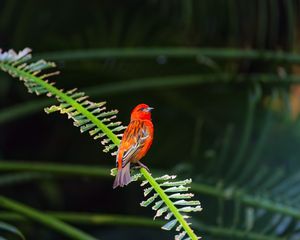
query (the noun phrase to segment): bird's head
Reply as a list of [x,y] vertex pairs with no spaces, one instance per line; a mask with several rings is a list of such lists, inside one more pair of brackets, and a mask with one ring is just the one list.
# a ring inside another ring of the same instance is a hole
[[132,110],[131,115],[131,120],[151,120],[151,112],[153,109],[154,108],[150,107],[146,104],[139,104]]

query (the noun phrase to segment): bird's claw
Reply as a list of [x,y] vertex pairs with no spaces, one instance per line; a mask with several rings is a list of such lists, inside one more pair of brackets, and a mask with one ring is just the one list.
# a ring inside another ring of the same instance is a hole
[[137,169],[144,168],[150,173],[150,171],[148,167],[142,163],[138,161],[138,163],[137,161],[138,166],[133,167]]

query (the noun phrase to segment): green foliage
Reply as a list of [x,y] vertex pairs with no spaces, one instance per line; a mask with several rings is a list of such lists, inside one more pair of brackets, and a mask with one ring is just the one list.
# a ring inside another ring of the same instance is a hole
[[[58,111],[63,114],[67,114],[69,118],[73,119],[75,127],[80,127],[81,132],[89,131],[90,135],[94,136],[94,139],[105,138],[100,142],[107,147],[103,150],[107,152],[114,149],[119,143],[119,139],[114,133],[124,129],[120,122],[113,122],[117,114],[117,110],[105,111],[105,102],[96,103],[90,102],[83,92],[79,92],[75,89],[64,92],[53,87],[53,83],[48,83],[47,77],[57,74],[57,72],[44,74],[40,74],[42,70],[50,68],[56,65],[41,60],[27,65],[26,62],[30,59],[29,49],[25,49],[17,54],[12,51],[2,54],[0,66],[3,70],[8,72],[13,76],[18,77],[24,82],[27,87],[29,92],[33,92],[38,95],[43,94],[50,96],[55,96],[60,103],[59,105],[44,109],[48,113]],[[147,206],[154,202],[159,195],[160,199],[154,204],[153,209],[157,211],[155,218],[167,212],[166,219],[170,221],[161,228],[166,230],[170,230],[178,224],[177,231],[180,231],[183,227],[183,232],[175,237],[182,240],[187,233],[191,239],[197,239],[186,222],[187,215],[183,215],[179,212],[188,212],[201,210],[199,201],[187,201],[192,195],[178,193],[189,189],[183,185],[192,182],[189,180],[174,182],[167,181],[175,177],[169,176],[165,176],[153,179],[146,171],[141,170],[141,172],[147,180],[142,185],[149,183],[151,187],[145,189],[145,197],[154,189],[157,193],[140,204],[143,206]],[[284,206],[273,205],[272,201],[270,202],[267,197],[261,197],[257,200],[250,197],[243,191],[232,188],[230,189],[225,189],[223,193],[219,190],[215,195],[220,198],[221,203],[224,204],[224,199],[236,199],[235,210],[237,218],[234,222],[234,225],[238,223],[238,219],[241,211],[245,211],[245,219],[248,231],[254,227],[255,216],[253,213],[255,207],[259,206],[260,208],[269,210],[292,217],[299,218],[294,213],[294,209]],[[249,139],[253,122],[255,107],[261,96],[261,91],[259,85],[257,85],[254,92],[249,94],[249,107],[244,136],[240,147],[232,166],[226,176],[224,182],[230,182],[233,176],[237,171],[242,161]],[[241,204],[249,205],[253,208],[243,208]],[[252,167],[247,168],[249,173],[253,167],[254,161],[251,161]],[[165,194],[169,192],[176,192],[170,196]],[[224,221],[223,217],[221,214],[220,221]],[[175,203],[169,199],[176,199]],[[177,209],[176,206],[185,206]],[[115,151],[111,154],[115,155]],[[174,219],[170,220],[174,215]],[[162,183],[156,183],[162,181]]]
[[[80,128],[81,132],[88,131],[95,139],[104,138],[101,142],[105,147],[105,152],[112,150],[119,144],[119,138],[114,133],[124,129],[120,122],[114,122],[117,112],[116,110],[106,111],[105,102],[95,103],[91,102],[83,92],[79,92],[75,89],[64,92],[54,87],[53,84],[44,79],[58,72],[42,74],[41,70],[47,69],[55,65],[41,60],[34,63],[26,64],[29,55],[29,49],[25,49],[17,54],[12,51],[2,54],[0,66],[3,70],[8,72],[12,75],[20,78],[24,82],[27,87],[29,92],[34,92],[38,95],[43,94],[56,97],[61,104],[44,109],[48,113],[58,111],[66,115],[74,121],[74,125]],[[300,219],[294,207],[285,205],[287,203],[270,200],[272,197],[265,194],[263,196],[259,195],[259,189],[257,189],[258,195],[253,197],[247,193],[247,189],[239,189],[238,186],[230,186],[230,182],[234,177],[243,161],[243,157],[248,144],[253,124],[254,113],[257,105],[261,97],[261,90],[259,85],[256,85],[253,91],[249,92],[249,104],[244,133],[241,145],[232,164],[233,164],[225,176],[224,183],[228,183],[230,187],[222,186],[217,182],[215,187],[212,180],[207,185],[203,184],[194,184],[194,190],[199,192],[208,194],[218,198],[222,208],[219,214],[219,221],[223,222],[226,221],[223,214],[226,201],[230,200],[234,200],[234,213],[236,217],[233,221],[233,229],[237,227],[240,217],[244,218],[247,230],[255,231],[255,222],[268,213],[261,210],[264,209],[286,217],[286,218],[278,217],[289,223],[284,226],[287,228],[294,222],[286,220],[292,217],[296,219]],[[175,237],[182,240],[187,233],[192,240],[196,238],[186,221],[187,215],[182,215],[182,213],[202,210],[198,201],[187,201],[192,195],[180,192],[189,190],[184,185],[192,182],[190,180],[180,181],[168,181],[175,177],[169,176],[165,176],[153,179],[143,168],[141,172],[147,180],[142,185],[149,183],[151,187],[145,189],[145,197],[153,190],[157,191],[153,196],[142,202],[141,206],[147,206],[156,201],[152,209],[157,210],[156,217],[163,215],[166,211],[166,219],[170,221],[161,228],[166,230],[170,230],[178,224],[177,231],[184,229],[184,231]],[[259,148],[253,154],[253,158],[244,174],[249,174],[253,171],[254,161],[259,153]],[[271,228],[275,231],[271,233],[277,235],[276,224],[279,228],[279,222],[273,223],[273,215],[270,215],[270,223],[266,229]],[[249,234],[249,239],[265,239],[264,236]],[[243,175],[239,177],[239,181],[243,181],[247,175]],[[266,134],[262,132],[261,141],[263,143]],[[266,120],[269,126],[270,112],[268,114]],[[46,172],[53,171],[46,166]],[[84,173],[82,168],[79,169],[80,174]],[[60,171],[65,173],[64,169],[59,167]],[[72,167],[71,175],[76,170]],[[257,215],[256,217],[255,211],[262,212]],[[279,180],[273,178],[272,183]],[[217,230],[211,230],[215,235]],[[168,196],[169,191],[174,193]],[[29,166],[29,170],[35,170]],[[254,181],[260,181],[256,177]],[[159,196],[161,200],[155,200]],[[262,188],[267,187],[262,184]],[[269,128],[264,127],[265,131]],[[10,165],[14,168],[15,164]],[[180,206],[179,209],[174,206]],[[170,218],[174,215],[174,219]]]
[[104,138],[101,142],[105,146],[104,151],[108,152],[114,149],[120,141],[114,133],[124,129],[119,122],[112,122],[111,120],[115,118],[117,110],[105,111],[105,102],[96,103],[89,101],[87,96],[82,92],[78,92],[74,89],[64,92],[53,87],[54,83],[48,83],[48,80],[43,80],[51,76],[59,73],[55,72],[41,74],[41,71],[55,66],[54,63],[42,60],[32,63],[26,63],[31,57],[29,47],[18,53],[18,54],[11,50],[0,55],[1,67],[3,71],[6,71],[15,77],[19,77],[24,83],[30,93],[36,93],[37,95],[46,94],[50,97],[54,95],[60,103],[58,106],[53,106],[44,110],[48,113],[59,111],[68,115],[68,118],[72,118],[75,126],[80,127],[81,132],[89,131],[90,135],[94,136],[94,139],[99,139]]
[[[156,108],[154,115],[156,131],[154,145],[145,159],[151,167],[153,176],[160,176],[164,171],[183,179],[192,177],[191,189],[201,201],[205,210],[192,218],[193,228],[202,235],[203,239],[221,240],[230,239],[282,239],[299,240],[299,129],[299,118],[295,112],[298,100],[293,83],[299,83],[299,40],[299,3],[295,1],[225,1],[181,0],[167,1],[147,0],[142,2],[125,0],[115,3],[108,1],[92,1],[87,4],[77,1],[58,1],[39,2],[31,0],[21,1],[10,0],[0,2],[0,36],[1,48],[21,49],[29,43],[35,51],[35,60],[44,59],[55,60],[64,73],[56,78],[60,85],[70,89],[75,85],[95,99],[106,99],[120,110],[118,117],[125,123],[130,108],[138,102],[145,102]],[[0,161],[0,176],[1,193],[40,209],[65,222],[82,226],[103,239],[169,239],[168,233],[143,227],[135,222],[138,228],[119,228],[122,217],[143,211],[136,203],[136,198],[142,198],[134,182],[126,190],[126,199],[123,191],[112,192],[109,168],[98,165],[108,160],[106,155],[98,150],[97,143],[79,134],[65,122],[53,116],[45,117],[40,110],[57,102],[53,99],[32,97],[6,75],[0,72],[0,156],[7,161]],[[41,228],[33,228],[29,220],[19,215],[15,217],[10,220],[0,217],[5,222],[11,221],[30,238],[52,239],[54,232]],[[103,213],[119,212],[126,215],[117,216],[114,221],[98,222],[93,219]],[[148,218],[148,226],[158,227],[164,224]],[[77,211],[85,210],[91,213],[70,215],[66,210]],[[65,211],[59,214],[47,211],[52,209]]]
[[[175,179],[177,176],[172,176],[166,175],[153,179],[149,173],[145,169],[141,169],[141,173],[145,176],[146,180],[140,185],[143,186],[149,183],[150,187],[144,189],[144,196],[146,196],[153,191],[157,192],[155,193],[145,201],[141,202],[141,206],[146,207],[155,201],[156,201],[152,209],[156,211],[156,214],[154,218],[162,216],[165,214],[165,219],[169,221],[161,228],[165,230],[170,230],[177,225],[176,231],[182,231],[177,235],[175,237],[176,240],[186,239],[186,235],[188,235],[188,239],[198,239],[198,238],[190,227],[189,228],[190,223],[185,220],[191,217],[185,213],[201,211],[202,209],[199,201],[185,201],[193,196],[193,194],[181,194],[181,192],[186,192],[190,188],[184,185],[191,183],[191,179],[180,181],[168,181],[171,179]],[[160,198],[157,202],[158,195]],[[171,193],[174,194],[167,195]]]
[[[87,96],[82,92],[77,92],[77,88],[65,92],[54,87],[54,83],[49,83],[47,79],[49,76],[56,75],[58,72],[43,74],[41,71],[55,66],[56,64],[42,60],[32,63],[27,63],[31,56],[29,47],[17,53],[12,50],[0,54],[0,68],[4,71],[8,72],[9,74],[22,80],[30,93],[35,93],[38,95],[45,94],[49,97],[53,96],[61,103],[45,109],[46,113],[50,113],[58,111],[63,114],[67,114],[69,118],[74,121],[74,126],[79,127],[81,132],[89,131],[90,135],[97,139],[104,139],[100,142],[105,146],[104,152],[112,152],[113,156],[117,154],[111,151],[116,148],[120,144],[119,135],[115,133],[122,131],[125,127],[121,126],[121,122],[113,122],[112,120],[116,118],[117,110],[105,111],[105,102],[96,103],[89,101]],[[155,203],[154,210],[157,210],[156,217],[162,216],[164,212],[168,212],[165,218],[170,221],[161,228],[165,230],[170,230],[177,224],[176,231],[182,231],[174,238],[179,240],[184,239],[189,239],[194,240],[198,238],[190,227],[186,220],[189,216],[182,213],[202,211],[199,201],[185,201],[193,195],[181,195],[180,192],[185,192],[189,188],[184,186],[192,181],[190,180],[174,182],[167,181],[176,177],[166,175],[154,179],[143,167],[140,171],[146,180],[142,185],[150,184],[150,188],[145,189],[144,195],[147,196],[153,189],[156,193],[142,204],[142,206],[149,206],[158,196],[162,199]],[[43,222],[53,222],[42,217],[38,218]],[[62,227],[68,232],[68,226]],[[171,199],[178,199],[174,203]],[[167,196],[170,191],[173,195]],[[185,206],[177,208],[177,206]],[[174,216],[174,220],[170,218]],[[188,238],[184,237],[188,234]]]

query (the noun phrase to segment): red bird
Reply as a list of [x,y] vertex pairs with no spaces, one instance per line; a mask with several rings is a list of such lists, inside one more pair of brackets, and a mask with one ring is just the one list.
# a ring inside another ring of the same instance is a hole
[[145,156],[149,149],[151,145],[153,140],[153,136],[154,128],[151,119],[151,110],[154,109],[145,104],[140,104],[135,107],[131,113],[131,118],[130,123],[126,129],[124,133],[118,150],[117,157],[116,161],[117,161],[118,172],[114,181],[113,188],[119,187],[123,187],[131,182],[130,169],[130,163],[134,163],[142,167],[149,169],[139,161]]

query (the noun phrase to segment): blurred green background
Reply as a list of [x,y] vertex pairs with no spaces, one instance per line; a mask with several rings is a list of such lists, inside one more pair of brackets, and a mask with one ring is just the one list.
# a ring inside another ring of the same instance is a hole
[[[177,174],[182,178],[193,178],[196,187],[191,190],[202,203],[203,211],[193,215],[197,233],[206,239],[300,239],[300,207],[299,120],[300,104],[299,69],[300,57],[297,53],[300,46],[299,33],[300,2],[296,0],[256,0],[250,1],[190,0],[178,1],[138,0],[69,1],[5,0],[0,2],[0,46],[2,50],[32,48],[35,59],[42,58],[55,61],[61,73],[55,80],[58,86],[65,89],[77,87],[86,91],[94,101],[107,101],[109,108],[120,109],[119,118],[124,124],[128,123],[131,109],[136,105],[143,102],[155,108],[153,115],[155,138],[153,145],[143,162],[154,172]],[[0,180],[1,194],[44,211],[73,212],[86,212],[98,214],[118,214],[139,216],[151,219],[153,215],[151,209],[142,209],[138,203],[143,200],[141,188],[136,182],[123,189],[113,190],[108,170],[106,178],[96,178],[85,176],[58,174],[31,169],[35,163],[78,164],[93,167],[102,166],[109,169],[115,166],[114,158],[102,152],[102,145],[85,134],[80,134],[65,117],[55,114],[48,116],[43,112],[43,106],[49,106],[48,99],[28,94],[20,82],[1,72],[0,77]],[[161,230],[156,226],[149,227],[114,223],[97,225],[76,223],[76,226],[101,239],[173,239],[173,234]],[[2,220],[9,221],[19,228],[28,239],[65,239],[56,233],[32,221],[9,220],[2,216]],[[22,160],[27,164],[21,172],[5,168],[3,163],[17,163]]]

